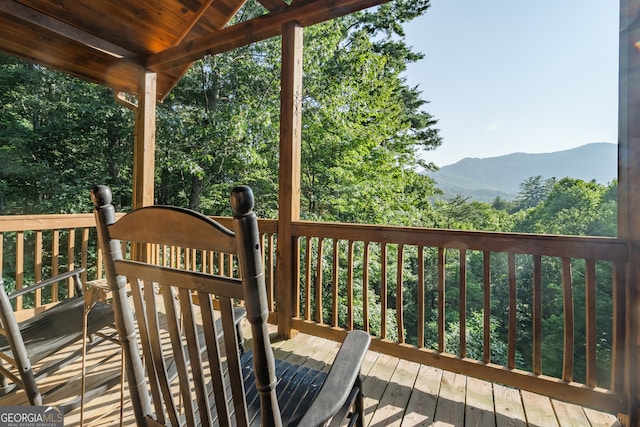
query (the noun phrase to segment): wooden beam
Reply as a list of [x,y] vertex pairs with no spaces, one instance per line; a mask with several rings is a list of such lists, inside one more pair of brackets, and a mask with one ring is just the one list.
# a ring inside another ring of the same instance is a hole
[[639,259],[637,246],[640,239],[640,123],[637,118],[640,113],[640,0],[621,0],[620,4],[619,85],[619,135],[618,174],[619,178],[618,189],[618,236],[627,240],[632,250],[631,262],[627,264],[629,280],[625,285],[626,299],[619,308],[625,310],[625,335],[624,362],[625,393],[629,398],[627,425],[636,425],[640,419],[638,403],[640,399],[640,374],[636,368],[640,358],[638,354],[638,342],[640,331],[640,315],[638,308],[640,297],[640,276],[637,263]]
[[341,1],[329,0],[314,0],[303,2],[297,2],[281,11],[258,17],[235,25],[201,38],[191,40],[148,57],[147,67],[152,70],[158,72],[198,60],[208,54],[215,54],[228,51],[282,34],[283,26],[289,22],[297,22],[300,26],[305,27],[349,14],[367,8],[385,3],[390,0],[345,0]]
[[291,323],[294,311],[293,303],[295,300],[294,295],[298,290],[299,284],[295,282],[297,264],[294,260],[297,256],[296,246],[292,231],[292,222],[300,220],[301,128],[302,115],[303,27],[293,21],[283,27],[282,48],[281,95],[280,135],[279,192],[279,203],[277,264],[278,280],[277,294],[278,334],[288,338],[292,336]]
[[283,9],[287,7],[288,5],[282,0],[258,0],[258,2],[270,12],[275,12]]
[[156,73],[144,70],[139,73],[139,91],[138,106],[136,112],[136,128],[134,144],[133,177],[133,208],[154,205],[155,134],[156,118]]

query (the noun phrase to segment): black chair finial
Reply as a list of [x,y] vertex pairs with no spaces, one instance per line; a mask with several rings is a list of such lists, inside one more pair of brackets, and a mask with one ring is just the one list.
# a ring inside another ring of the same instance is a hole
[[250,187],[245,185],[241,185],[234,188],[231,193],[231,205],[234,212],[237,216],[241,216],[251,212],[254,206],[254,196],[252,191]]
[[109,187],[104,185],[96,185],[91,192],[91,198],[95,206],[98,207],[110,205],[112,202],[112,193]]

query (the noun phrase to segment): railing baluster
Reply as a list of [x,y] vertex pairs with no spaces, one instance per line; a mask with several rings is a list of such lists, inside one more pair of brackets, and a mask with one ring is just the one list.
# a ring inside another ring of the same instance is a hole
[[564,346],[563,369],[562,379],[566,381],[573,381],[574,339],[574,310],[573,303],[572,280],[572,275],[571,262],[570,258],[562,257],[562,277],[563,297],[564,319]]
[[418,323],[417,328],[417,348],[424,348],[425,344],[425,306],[424,302],[425,298],[425,278],[424,255],[424,247],[420,245],[418,246],[417,261],[418,268],[417,311],[417,319]]
[[354,323],[353,314],[353,306],[354,302],[353,297],[353,278],[354,270],[353,272],[354,256],[354,244],[353,240],[348,240],[347,269],[347,310],[348,308],[347,317],[347,330],[353,330]]
[[[296,255],[294,262],[294,290],[295,288],[294,297],[294,304],[292,316],[296,318],[300,318],[300,258]],[[267,264],[266,270],[268,275],[266,284],[267,288],[267,302],[269,311],[274,311],[275,307],[274,301],[275,299],[275,288],[273,285],[273,267],[271,264],[271,246],[269,246],[269,264]],[[293,237],[294,250],[294,254],[300,254],[300,237]],[[270,243],[274,242],[270,239]]]
[[396,316],[398,335],[398,343],[404,343],[404,327],[403,304],[403,276],[404,254],[404,245],[399,245],[398,248],[397,269],[396,292]]
[[[52,269],[51,276],[55,276],[59,274],[59,265],[60,235],[60,231],[56,229],[57,230],[53,230],[52,241],[52,254],[51,265]],[[53,302],[58,302],[58,283],[51,284],[51,297]]]
[[381,339],[387,339],[387,292],[388,292],[387,285],[387,246],[384,241],[381,245],[381,275],[380,294],[381,316]]
[[483,359],[484,363],[491,363],[491,291],[490,284],[491,286],[490,273],[490,251],[483,251],[483,326],[484,330],[483,341]]
[[[75,267],[74,255],[75,251],[75,229],[69,229],[67,239],[68,244],[67,251],[67,270],[73,270]],[[73,278],[69,278],[67,281],[68,294],[70,297],[75,295],[75,287],[73,284]]]
[[333,266],[332,289],[332,319],[331,324],[335,327],[339,326],[338,323],[338,301],[339,279],[339,239],[333,239]]
[[542,257],[539,255],[534,255],[533,258],[533,339],[533,373],[539,376],[542,372]]
[[[42,231],[38,230],[35,235],[34,244],[34,281],[38,282],[42,280],[42,258],[43,254]],[[42,291],[39,287],[34,293],[34,304],[37,308],[42,305]]]
[[460,357],[464,358],[467,356],[466,341],[466,271],[467,273],[466,264],[466,249],[460,249],[459,254],[459,328],[459,345]]
[[362,273],[363,299],[363,330],[369,332],[369,306],[368,302],[369,284],[369,276],[368,272],[369,266],[369,242],[365,241],[363,245],[363,269]]
[[208,266],[208,270],[210,274],[215,274],[215,253],[210,251],[208,254],[207,262]]
[[586,304],[586,382],[588,386],[593,387],[597,385],[596,345],[596,304],[595,281],[595,260],[586,260],[585,269],[585,294]]
[[311,293],[312,259],[312,243],[313,239],[310,237],[306,237],[305,258],[305,307],[304,316],[305,320],[311,320]]
[[220,275],[224,275],[224,254],[222,253],[217,253],[217,266],[218,274]]
[[316,270],[316,284],[315,289],[316,311],[316,321],[321,324],[324,324],[323,315],[323,282],[323,238],[318,238],[318,250]]
[[515,258],[515,254],[509,251],[508,256],[508,272],[509,294],[509,309],[508,332],[508,357],[507,366],[510,370],[515,368],[516,343],[517,325],[517,315],[516,310],[517,304],[516,279]]
[[81,274],[81,279],[82,283],[86,283],[88,280],[88,274],[87,272],[89,268],[88,262],[89,242],[89,228],[83,226],[81,233],[81,240],[82,238],[81,247],[81,267],[85,269]]
[[[15,289],[18,290],[23,288],[24,280],[24,232],[20,231],[16,233],[16,276]],[[15,299],[16,301],[16,310],[21,310],[23,307],[23,298],[24,297],[20,296]]]
[[438,352],[445,352],[445,271],[446,267],[445,262],[445,257],[446,253],[444,248],[440,247],[438,249]]
[[[625,373],[624,374],[625,358],[625,336],[626,306],[625,275],[626,267],[624,262],[616,262],[615,267],[613,289],[613,333],[612,352],[611,387],[613,391],[622,392],[624,389]],[[635,340],[638,337],[630,337]]]
[[[268,292],[268,304],[269,310],[273,312],[275,309],[275,290],[274,251],[274,233],[269,233],[267,237],[267,247],[268,249],[266,255],[267,258],[265,264],[266,268]],[[297,253],[299,254],[300,240],[298,237],[296,240]],[[295,283],[299,283],[299,262],[298,266],[297,282]],[[299,305],[297,309],[298,317],[299,315]]]

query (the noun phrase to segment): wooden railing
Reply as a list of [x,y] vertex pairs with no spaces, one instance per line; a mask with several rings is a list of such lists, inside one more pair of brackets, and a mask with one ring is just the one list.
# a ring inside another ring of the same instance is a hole
[[[365,329],[373,336],[372,349],[418,362],[611,412],[627,412],[627,361],[627,300],[636,296],[627,289],[628,244],[620,239],[475,232],[325,223],[298,221],[292,225],[297,254],[292,290],[295,300],[292,325],[296,330],[340,341],[349,329]],[[6,282],[18,289],[30,282],[78,266],[87,268],[83,281],[102,277],[101,255],[98,251],[92,214],[0,217],[0,270]],[[234,272],[233,261],[222,256],[172,248],[159,248],[154,255],[159,263],[180,263],[188,268]],[[260,219],[271,319],[277,322],[275,294],[277,221]],[[548,354],[560,354],[557,372],[550,372]],[[562,349],[548,348],[550,339],[560,330]],[[230,218],[216,218],[230,228]],[[34,301],[36,307],[49,301]]]
[[[85,271],[80,278],[85,282],[99,277],[101,265],[97,260],[95,222],[92,214],[79,214],[77,215],[48,215],[0,216],[0,273],[4,279],[5,287],[9,290],[18,289],[40,280],[77,267],[84,267]],[[43,295],[37,291],[34,300],[24,301],[18,297],[16,310],[33,309],[56,301],[61,297],[72,295],[74,291],[73,285],[71,281],[62,289],[54,288],[51,295]]]
[[[340,340],[350,328],[366,329],[373,335],[372,349],[413,361],[508,385],[615,413],[627,412],[625,364],[626,276],[628,250],[626,241],[609,238],[512,234],[307,222],[295,222],[292,229],[299,251],[295,291],[296,299],[293,328],[310,334]],[[559,329],[561,349],[548,347]],[[544,356],[559,355],[557,363]]]

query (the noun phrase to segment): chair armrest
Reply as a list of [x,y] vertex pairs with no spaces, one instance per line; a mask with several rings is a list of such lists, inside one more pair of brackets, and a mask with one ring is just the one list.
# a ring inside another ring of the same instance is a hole
[[336,414],[345,403],[357,378],[360,374],[360,368],[370,344],[371,338],[367,332],[361,331],[351,331],[347,335],[334,360],[326,379],[313,402],[307,411],[295,424],[303,426],[317,426],[322,425]]
[[8,295],[8,297],[10,300],[22,295],[32,292],[37,289],[53,284],[66,279],[70,277],[77,276],[79,281],[79,275],[86,270],[83,268],[78,268],[41,281],[29,286],[23,288],[19,290],[15,291]]

